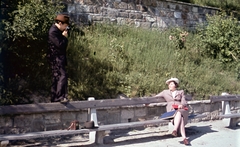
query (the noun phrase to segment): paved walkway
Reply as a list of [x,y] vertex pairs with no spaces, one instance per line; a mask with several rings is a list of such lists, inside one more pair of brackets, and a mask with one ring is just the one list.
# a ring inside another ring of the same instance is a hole
[[[85,147],[182,147],[186,145],[181,144],[182,138],[178,137],[173,138],[168,131],[168,126],[160,126],[158,127],[150,127],[144,128],[113,131],[105,139],[107,144],[101,145],[96,145],[88,141],[88,135],[82,135],[70,136],[55,138],[51,138],[35,140],[25,142],[20,145],[16,145],[17,143],[15,141],[15,145],[11,144],[14,146],[63,146],[70,147],[68,146],[76,147],[80,147],[78,146]],[[192,123],[187,124],[186,129],[187,135],[191,144],[190,146],[197,147],[212,147],[216,146],[227,147],[240,147],[240,127],[233,129],[229,128],[224,125],[223,121],[218,120],[216,121],[208,121],[204,122]]]

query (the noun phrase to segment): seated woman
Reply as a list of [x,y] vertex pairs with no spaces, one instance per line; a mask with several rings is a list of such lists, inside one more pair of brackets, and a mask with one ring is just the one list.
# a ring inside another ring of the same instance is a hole
[[171,105],[178,105],[178,110],[175,115],[172,121],[172,122],[174,126],[174,130],[172,133],[173,136],[176,137],[178,132],[177,131],[179,130],[183,138],[183,142],[185,145],[189,145],[189,142],[187,138],[186,139],[185,126],[188,121],[188,117],[189,113],[187,110],[183,109],[186,105],[187,107],[187,103],[185,99],[184,92],[183,90],[177,90],[177,89],[179,85],[179,80],[176,78],[171,78],[166,81],[166,85],[167,84],[169,89],[168,90],[164,90],[160,93],[153,97],[163,97],[167,102],[167,112],[174,110],[173,106]]

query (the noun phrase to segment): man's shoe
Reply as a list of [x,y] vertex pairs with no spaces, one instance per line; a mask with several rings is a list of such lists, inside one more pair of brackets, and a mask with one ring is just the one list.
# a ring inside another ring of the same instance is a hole
[[70,101],[66,98],[64,98],[59,102],[62,103],[68,103]]

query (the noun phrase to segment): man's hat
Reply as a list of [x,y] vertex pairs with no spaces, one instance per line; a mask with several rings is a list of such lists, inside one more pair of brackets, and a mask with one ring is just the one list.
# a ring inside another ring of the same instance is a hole
[[58,14],[54,20],[57,21],[59,21],[63,23],[69,24],[69,16],[62,14]]

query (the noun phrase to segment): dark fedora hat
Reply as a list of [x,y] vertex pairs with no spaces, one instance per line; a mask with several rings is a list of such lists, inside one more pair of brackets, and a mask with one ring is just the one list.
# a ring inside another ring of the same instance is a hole
[[69,16],[67,15],[62,14],[58,14],[54,20],[57,21],[59,21],[63,23],[69,24]]

